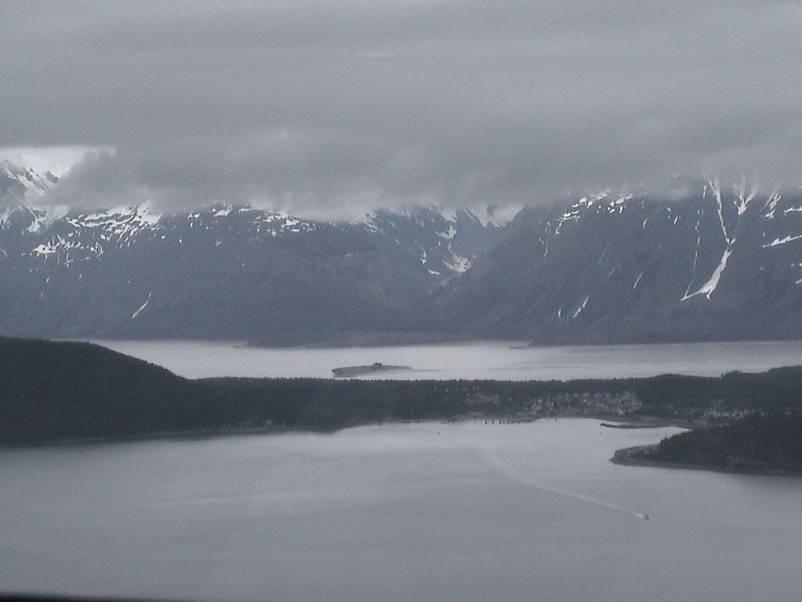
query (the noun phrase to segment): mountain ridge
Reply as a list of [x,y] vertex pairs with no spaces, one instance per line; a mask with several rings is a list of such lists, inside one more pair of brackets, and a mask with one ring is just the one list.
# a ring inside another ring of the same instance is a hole
[[565,209],[522,211],[506,237],[463,278],[439,294],[436,301],[442,315],[458,322],[473,323],[475,336],[509,336],[523,330],[535,343],[552,344],[792,338],[802,337],[802,235],[802,197],[798,191],[786,195],[776,191],[762,192],[737,185],[727,189],[715,180],[708,180],[680,199],[662,200],[634,194],[584,196]]
[[215,205],[182,213],[159,213],[147,205],[85,210],[52,209],[27,203],[44,197],[50,184],[29,171],[0,168],[0,191],[6,210],[0,223],[0,278],[8,284],[0,294],[0,332],[23,336],[121,338],[236,338],[272,344],[306,344],[342,338],[400,334],[410,337],[403,313],[450,279],[468,269],[475,257],[493,245],[503,229],[499,219],[462,210],[446,213],[431,207],[410,207],[396,211],[377,210],[356,221],[317,221],[247,205]]
[[580,344],[802,338],[802,192],[757,186],[744,178],[724,183],[713,177],[686,182],[684,194],[662,197],[631,191],[605,191],[544,207],[441,210],[424,206],[374,210],[353,221],[313,220],[248,205],[214,205],[181,213],[163,214],[146,205],[89,210],[37,207],[58,178],[0,164],[0,276],[7,285],[0,293],[0,332],[11,335],[57,337],[238,339],[266,345],[323,344],[382,344],[475,338],[526,338],[537,344]]

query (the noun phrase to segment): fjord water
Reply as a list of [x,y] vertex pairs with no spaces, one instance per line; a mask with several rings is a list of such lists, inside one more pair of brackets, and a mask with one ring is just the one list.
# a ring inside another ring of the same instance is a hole
[[7,450],[0,452],[0,590],[35,591],[196,599],[289,600],[540,600],[617,601],[704,600],[709,601],[798,600],[802,585],[802,479],[612,465],[608,459],[617,448],[657,441],[676,429],[634,430],[604,429],[594,420],[563,419],[515,425],[455,424],[403,424],[356,428],[329,435],[293,434]]
[[332,377],[332,368],[375,363],[410,366],[413,370],[371,374],[369,378],[414,379],[495,379],[500,380],[614,378],[651,376],[668,373],[715,376],[734,370],[757,372],[780,366],[802,365],[802,341],[709,343],[601,346],[528,347],[525,343],[487,342],[384,347],[334,348],[262,348],[233,343],[189,341],[96,341],[106,347],[165,367],[180,375],[191,378],[226,376],[259,377]]

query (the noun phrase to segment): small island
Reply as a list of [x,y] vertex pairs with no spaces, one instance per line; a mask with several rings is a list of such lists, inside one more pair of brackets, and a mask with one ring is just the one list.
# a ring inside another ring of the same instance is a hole
[[411,370],[410,366],[396,365],[386,365],[380,362],[376,362],[370,365],[366,365],[334,368],[332,372],[336,378],[346,378],[362,376],[368,374],[406,370]]
[[619,464],[701,469],[745,473],[793,475],[802,475],[802,413],[790,412],[765,414],[757,413],[735,421],[728,425],[687,431],[662,440],[659,444],[622,449],[616,452],[612,461]]

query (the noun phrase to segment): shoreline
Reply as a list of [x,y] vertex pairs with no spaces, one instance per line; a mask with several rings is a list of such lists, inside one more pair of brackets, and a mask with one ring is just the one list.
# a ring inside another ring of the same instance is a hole
[[[498,425],[528,423],[543,420],[587,419],[600,422],[599,427],[628,430],[674,427],[687,429],[692,427],[681,421],[653,418],[654,422],[622,422],[612,426],[610,416],[587,416],[565,415],[561,416],[542,416],[524,420],[514,417],[491,417],[463,416],[452,419],[430,421],[400,420],[350,424],[331,431],[273,426],[220,429],[207,429],[180,431],[160,431],[129,435],[78,438],[17,442],[0,442],[0,451],[67,447],[72,448],[155,441],[184,441],[217,439],[232,436],[266,436],[286,434],[315,434],[324,435],[362,426],[380,426],[386,424],[401,424],[423,422],[449,423],[494,420]],[[757,476],[772,476],[788,478],[802,478],[802,471],[779,468],[751,466],[743,467],[728,467],[716,465],[678,463],[644,457],[643,452],[649,453],[658,448],[659,443],[617,449],[609,460],[613,464],[638,467],[676,469]]]
[[691,430],[695,427],[689,421],[668,418],[652,417],[645,417],[639,421],[623,421],[599,416],[598,419],[601,420],[600,426],[605,428],[627,430],[654,429],[654,428],[675,427]]
[[228,436],[259,435],[275,435],[287,433],[318,433],[319,431],[270,426],[272,427],[248,427],[225,429],[208,429],[177,431],[158,431],[128,435],[55,439],[49,440],[33,440],[16,442],[0,441],[0,451],[54,447],[75,447],[164,440],[196,440],[221,438]]
[[170,431],[157,431],[127,435],[19,441],[0,441],[0,451],[52,447],[74,447],[163,440],[196,440],[248,435],[271,436],[291,433],[300,434],[329,434],[352,428],[390,424],[429,423],[447,424],[480,421],[493,421],[498,425],[510,425],[536,422],[542,420],[556,420],[585,419],[599,422],[601,427],[617,429],[652,429],[674,427],[687,429],[692,427],[682,421],[652,417],[643,417],[644,422],[620,422],[618,427],[609,424],[616,423],[620,417],[600,414],[592,415],[582,415],[568,414],[530,417],[526,416],[471,416],[467,415],[436,420],[389,420],[377,422],[356,422],[331,430],[274,426],[228,428]]
[[780,468],[752,466],[738,467],[707,464],[690,464],[653,459],[639,455],[646,452],[647,454],[657,449],[659,444],[651,444],[620,449],[616,450],[610,462],[618,465],[644,467],[691,470],[722,473],[723,474],[734,474],[758,476],[775,476],[793,478],[802,478],[802,471]]

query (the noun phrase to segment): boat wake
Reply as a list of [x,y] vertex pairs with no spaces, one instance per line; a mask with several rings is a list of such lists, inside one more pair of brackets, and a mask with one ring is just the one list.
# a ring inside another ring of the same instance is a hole
[[650,520],[649,514],[636,512],[631,509],[577,493],[549,486],[523,475],[501,459],[490,449],[479,449],[482,458],[495,472],[511,481],[530,488],[549,493],[631,516],[645,520]]

